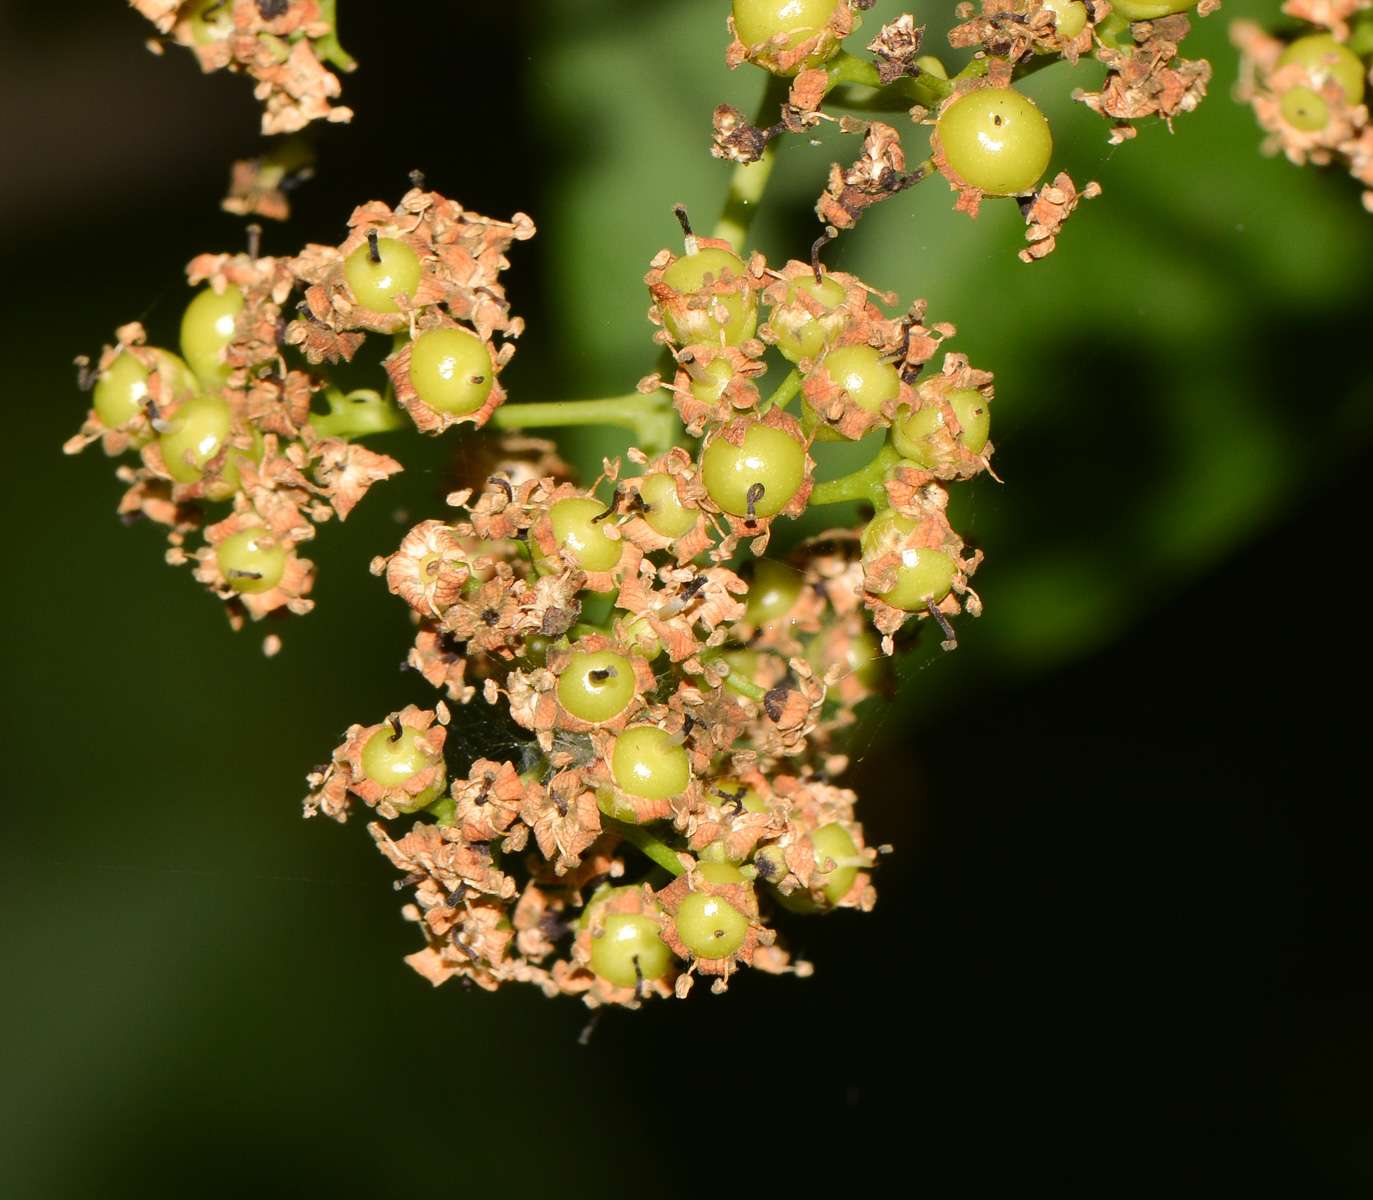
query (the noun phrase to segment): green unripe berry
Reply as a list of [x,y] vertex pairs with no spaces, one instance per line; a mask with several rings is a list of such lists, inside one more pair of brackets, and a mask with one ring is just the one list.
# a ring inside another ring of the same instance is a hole
[[252,528],[231,535],[216,547],[216,559],[220,571],[231,586],[241,593],[255,594],[269,591],[279,583],[284,573],[287,559],[287,550],[264,528]]
[[696,369],[698,374],[705,375],[704,379],[693,378],[689,386],[693,397],[704,404],[713,405],[718,402],[724,390],[734,376],[734,368],[726,358],[716,358]]
[[1029,99],[1012,89],[986,88],[968,93],[949,106],[938,119],[937,133],[949,166],[970,185],[993,195],[1013,195],[1031,191],[1047,169],[1052,151],[1052,137],[1047,119]]
[[590,652],[574,652],[568,666],[558,678],[557,691],[559,702],[573,716],[585,721],[599,723],[610,720],[619,715],[635,696],[636,680],[632,664],[627,658],[609,651]]
[[[550,510],[550,520],[557,545],[575,565],[586,571],[609,571],[620,561],[624,543],[607,536],[603,529],[603,523],[595,519],[606,514],[606,507],[597,500],[589,497],[570,497],[554,504]],[[557,561],[543,560],[541,565],[550,571],[561,569]]]
[[[722,808],[728,803],[732,810],[741,807],[745,811],[755,813],[767,813],[769,809],[767,804],[755,791],[736,779],[726,778],[712,781],[705,790],[707,801],[716,808]],[[718,879],[712,879],[713,882],[723,882]]]
[[218,454],[230,432],[231,418],[228,405],[221,397],[214,395],[200,395],[185,401],[176,411],[168,430],[161,435],[159,441],[167,471],[179,483],[193,483],[201,479],[205,463]]
[[[936,604],[950,592],[957,568],[951,556],[946,552],[928,548],[905,548],[900,551],[901,563],[897,568],[897,581],[891,589],[879,594],[892,607],[908,612],[924,611],[931,602]],[[901,539],[914,531],[917,523],[888,508],[877,515],[864,530],[861,541],[865,555],[874,553],[885,541]]]
[[1308,87],[1297,85],[1290,88],[1281,96],[1280,109],[1283,119],[1290,125],[1299,130],[1313,132],[1323,129],[1329,121],[1329,106],[1323,97]]
[[591,936],[590,966],[594,972],[618,987],[636,987],[640,978],[646,982],[658,980],[667,970],[672,958],[671,950],[661,939],[659,925],[651,918],[640,914],[616,913],[603,917],[601,936]]
[[804,576],[793,568],[771,559],[756,559],[746,599],[745,621],[754,624],[762,624],[785,616],[796,603],[804,584]]
[[751,682],[756,682],[761,664],[761,654],[756,651],[743,649],[727,650],[721,654],[721,660],[727,663],[730,667],[730,674]]
[[961,428],[959,441],[971,453],[980,454],[985,447],[989,438],[990,420],[990,408],[985,398],[977,389],[964,389],[950,394],[948,399]]
[[226,40],[236,31],[232,13],[233,0],[193,0],[186,13],[192,38],[197,44],[207,45]]
[[1279,69],[1296,62],[1302,66],[1315,89],[1322,89],[1329,79],[1339,86],[1347,103],[1356,104],[1362,100],[1365,88],[1365,69],[1361,60],[1346,46],[1336,41],[1332,35],[1325,33],[1300,38],[1291,43],[1276,62]]
[[206,388],[215,389],[223,386],[232,370],[222,359],[222,352],[235,335],[237,317],[244,305],[243,295],[238,288],[230,286],[221,294],[208,286],[193,298],[183,314],[180,332],[180,345],[185,359]]
[[472,332],[459,328],[441,328],[424,332],[412,343],[409,377],[421,401],[438,411],[458,416],[470,414],[481,408],[492,390],[495,377],[494,365],[485,343]]
[[825,355],[821,362],[834,382],[847,393],[850,399],[869,412],[878,413],[885,401],[897,399],[900,389],[900,374],[893,364],[883,361],[879,350],[867,345],[856,345],[836,348]]
[[715,437],[701,457],[701,478],[712,501],[726,512],[741,517],[770,517],[783,509],[802,486],[805,478],[805,450],[797,440],[781,429],[760,422],[749,427],[740,446],[733,445],[723,437]]
[[[795,362],[803,358],[813,358],[824,348],[827,338],[826,329],[819,318],[805,313],[799,306],[791,311],[796,319],[782,321],[773,327],[777,337],[777,349],[789,360]],[[785,299],[787,305],[795,304],[798,292],[802,291],[817,300],[829,311],[844,303],[847,298],[847,290],[842,284],[825,274],[818,284],[812,274],[799,277],[789,285]]]
[[[774,48],[785,51],[813,36],[826,25],[838,5],[837,0],[733,0],[733,15],[736,32],[741,42],[750,47],[782,35],[785,39]],[[809,56],[798,65],[785,73],[789,75],[799,70],[814,68],[838,52],[837,41],[833,46]]]
[[[744,943],[749,931],[749,920],[724,898],[712,894],[692,892],[683,898],[675,915],[678,938],[691,953],[701,959],[723,959],[734,953]],[[728,867],[723,863],[700,863],[697,869],[704,875],[709,868]]]
[[[745,265],[737,255],[719,248],[705,247],[675,260],[663,273],[663,283],[681,294],[693,294],[702,287],[708,274],[719,281],[727,272],[741,281],[735,291],[713,297],[712,306],[722,304],[729,315],[723,328],[710,311],[693,312],[693,316],[706,322],[710,339],[719,338],[727,345],[735,345],[753,335],[757,322],[757,297],[753,290],[743,285]],[[677,343],[683,345],[708,340],[694,334],[690,328],[681,324],[664,305],[660,311],[667,329]]]
[[653,530],[664,537],[676,538],[685,534],[695,526],[700,515],[699,510],[685,506],[680,501],[674,476],[662,472],[646,475],[637,481],[638,493],[648,509],[642,515]]
[[879,644],[865,626],[856,632],[850,633],[839,628],[820,633],[805,646],[804,657],[822,675],[833,665],[839,665],[845,673],[854,675],[865,688],[875,688],[881,683],[887,660],[881,653]]
[[111,428],[122,426],[141,412],[148,398],[148,385],[149,373],[132,354],[120,354],[100,376],[94,388],[93,407],[103,424]]
[[844,865],[858,856],[857,847],[843,826],[837,823],[829,823],[811,832],[810,840],[815,857],[817,872],[823,872],[828,861],[834,862],[834,869],[823,875],[823,892],[830,904],[837,904],[850,890],[858,873],[857,865]]
[[947,70],[942,62],[935,56],[927,55],[918,57],[915,61],[923,73],[928,74],[940,79],[948,79]]
[[395,298],[402,293],[413,300],[421,278],[421,265],[417,253],[403,242],[389,238],[378,238],[375,243],[378,262],[374,261],[372,246],[365,243],[350,254],[345,265],[345,278],[359,305],[366,309],[380,313],[396,313],[400,310]]
[[[946,464],[935,436],[944,426],[945,416],[940,406],[931,406],[904,413],[892,426],[892,443],[901,455],[927,470],[935,470]],[[959,443],[974,455],[980,453],[988,442],[990,420],[989,407],[984,397],[975,389],[964,389],[949,394],[946,398],[960,426]]]
[[[442,756],[427,754],[417,745],[423,734],[409,726],[402,726],[398,737],[391,726],[384,726],[369,737],[361,752],[361,764],[366,777],[386,787],[397,788],[412,776],[435,765],[442,767]],[[438,778],[418,795],[402,804],[391,801],[400,812],[413,812],[426,807],[441,797],[446,788],[445,772],[441,768]]]
[[456,813],[456,801],[450,796],[445,795],[425,806],[425,810],[434,816],[438,825],[445,826],[453,824]]
[[612,755],[612,772],[619,788],[630,795],[652,800],[663,799],[681,794],[691,783],[689,756],[680,741],[655,726],[638,726],[628,730],[617,738]]
[[1044,0],[1044,8],[1054,13],[1056,17],[1056,31],[1060,37],[1070,40],[1076,38],[1086,25],[1087,15],[1085,5],[1078,0]]
[[1122,0],[1118,3],[1112,1],[1112,15],[1116,15],[1130,23],[1157,19],[1171,14],[1184,12],[1194,6],[1197,0]]

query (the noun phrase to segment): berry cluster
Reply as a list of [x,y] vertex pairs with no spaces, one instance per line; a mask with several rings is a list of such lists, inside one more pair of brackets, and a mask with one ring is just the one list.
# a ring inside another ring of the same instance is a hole
[[1283,153],[1293,164],[1340,165],[1364,186],[1363,205],[1373,212],[1373,129],[1364,97],[1373,45],[1373,21],[1363,0],[1288,0],[1282,11],[1307,23],[1309,31],[1287,41],[1273,36],[1251,21],[1237,21],[1231,25],[1231,38],[1244,57],[1237,97],[1251,104],[1261,127],[1269,133],[1263,147],[1265,154]]
[[[98,440],[108,455],[137,452],[141,464],[118,469],[128,488],[118,508],[124,518],[146,517],[170,528],[169,562],[193,564],[196,578],[226,601],[235,627],[273,612],[307,612],[314,568],[296,553],[322,520],[344,519],[372,484],[401,470],[400,462],[350,441],[349,437],[396,428],[403,420],[394,398],[423,432],[437,432],[461,420],[482,425],[505,395],[495,377],[514,352],[513,341],[523,326],[510,313],[498,277],[511,241],[533,236],[533,224],[521,213],[509,224],[473,214],[417,184],[394,211],[380,202],[361,207],[350,217],[351,234],[339,247],[311,245],[293,259],[244,254],[201,255],[187,267],[191,285],[206,284],[186,308],[180,327],[181,355],[147,345],[141,324],[124,325],[93,367],[82,358],[82,383],[93,388],[93,406],[80,433],[64,446],[71,454]],[[388,333],[395,345],[385,364],[392,381],[389,398],[367,389],[345,393],[313,366],[351,359],[369,333]],[[184,548],[187,535],[203,528],[205,544],[191,553]],[[206,506],[226,503],[231,509],[210,524]],[[329,413],[311,411],[317,395],[329,405]],[[287,319],[291,297],[300,294],[294,320]]]
[[[684,253],[660,253],[646,276],[658,338],[676,365],[669,383],[654,374],[640,384],[642,405],[666,388],[692,446],[630,452],[632,477],[614,460],[590,487],[577,486],[541,443],[524,443],[542,461],[509,460],[481,488],[452,494],[461,519],[423,521],[374,569],[413,610],[419,631],[408,662],[446,695],[432,710],[406,709],[373,726],[357,726],[314,776],[306,810],[343,820],[356,799],[386,818],[424,814],[405,835],[369,826],[381,849],[418,889],[406,915],[422,925],[428,944],[408,961],[435,984],[457,975],[488,989],[516,979],[599,1003],[634,1005],[649,995],[684,995],[698,973],[722,990],[739,967],[796,971],[768,921],[778,907],[804,912],[871,906],[873,853],[853,815],[854,793],[828,782],[847,765],[838,744],[859,703],[881,685],[886,657],[906,621],[934,618],[952,647],[951,615],[981,607],[967,580],[982,556],[968,553],[946,519],[944,484],[987,469],[991,377],[954,353],[924,377],[951,326],[925,323],[922,303],[900,318],[885,317],[867,284],[812,261],[771,269],[758,253],[746,261],[725,241],[694,236],[682,212]],[[515,759],[480,758],[452,774],[445,751],[448,702],[472,704],[478,692],[512,720],[522,740]],[[803,542],[785,559],[766,558],[774,522],[847,495],[866,499],[877,511],[866,525]],[[886,447],[858,477],[816,487],[810,449],[815,440],[853,440],[885,430]],[[769,345],[793,368],[768,400],[759,389]],[[518,424],[519,404],[501,414]]]
[[[1079,190],[1065,172],[1040,187],[1052,159],[1053,143],[1048,121],[1033,102],[1014,88],[1013,81],[1061,57],[1075,64],[1082,55],[1092,54],[1109,68],[1099,92],[1074,91],[1073,96],[1113,122],[1112,142],[1135,136],[1134,120],[1191,111],[1204,95],[1210,65],[1178,58],[1178,43],[1189,29],[1183,13],[1194,0],[1084,0],[985,0],[979,14],[969,2],[958,5],[963,23],[949,33],[951,47],[977,49],[970,63],[952,79],[939,59],[921,53],[924,32],[907,13],[885,26],[868,45],[873,61],[858,59],[841,48],[873,0],[734,0],[728,61],[732,67],[748,61],[792,82],[771,124],[771,100],[756,125],[730,104],[716,108],[713,154],[742,164],[762,161],[773,138],[785,132],[803,132],[836,118],[821,109],[827,97],[846,110],[908,108],[913,121],[932,126],[929,157],[910,169],[898,130],[882,121],[838,118],[842,131],[863,134],[862,154],[848,169],[836,163],[815,210],[832,237],[855,224],[866,208],[938,172],[959,195],[956,208],[975,217],[983,197],[1015,197],[1026,217],[1029,245],[1020,255],[1027,263],[1051,252],[1063,223],[1081,200],[1100,193],[1095,182]],[[1217,0],[1201,0],[1202,15],[1219,7]]]

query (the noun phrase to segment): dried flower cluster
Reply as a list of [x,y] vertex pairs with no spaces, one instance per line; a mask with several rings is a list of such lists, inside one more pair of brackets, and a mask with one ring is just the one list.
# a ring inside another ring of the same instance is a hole
[[[645,406],[666,388],[692,445],[629,453],[637,473],[626,478],[617,459],[589,487],[578,486],[547,443],[524,440],[482,487],[450,495],[461,516],[420,522],[374,570],[411,607],[418,630],[408,663],[445,695],[431,710],[407,709],[371,726],[357,725],[312,778],[307,810],[343,821],[359,799],[382,818],[421,817],[402,834],[373,821],[370,832],[416,893],[405,914],[420,925],[427,945],[407,960],[435,985],[454,977],[487,989],[518,980],[601,1004],[636,1005],[648,996],[685,995],[698,974],[722,991],[739,968],[808,972],[778,942],[771,914],[871,907],[874,853],[854,815],[854,793],[831,782],[847,766],[841,743],[857,705],[881,686],[886,654],[905,623],[932,617],[952,647],[951,615],[981,607],[967,580],[980,561],[948,525],[944,484],[987,470],[986,418],[992,377],[953,353],[927,371],[952,326],[926,323],[923,304],[890,319],[860,279],[797,260],[774,270],[757,253],[745,262],[725,242],[696,236],[687,229],[683,255],[662,251],[646,276],[656,337],[677,364],[670,382],[652,375],[639,385]],[[774,523],[815,503],[813,442],[861,437],[886,430],[890,444],[857,487],[879,510],[866,527],[833,531],[766,559]],[[486,703],[505,715],[515,731],[514,755],[454,761],[444,753],[454,705]],[[769,343],[796,367],[768,401],[758,388]]]
[[[360,207],[350,218],[351,233],[341,246],[309,246],[296,258],[201,254],[187,266],[189,283],[206,285],[186,310],[180,333],[184,357],[148,345],[140,323],[123,326],[95,364],[80,359],[83,386],[94,387],[94,404],[81,431],[64,446],[71,454],[98,440],[107,454],[137,453],[139,464],[120,466],[118,476],[128,487],[118,507],[125,520],[146,517],[169,528],[169,562],[192,564],[196,578],[225,600],[234,625],[272,613],[309,611],[313,566],[298,553],[322,520],[345,517],[373,484],[403,469],[398,461],[349,440],[349,436],[396,427],[404,420],[390,399],[368,390],[342,394],[315,365],[351,358],[369,332],[393,335],[396,347],[386,361],[399,403],[423,432],[435,432],[461,420],[482,424],[505,396],[495,377],[514,352],[513,342],[522,324],[510,314],[499,279],[511,241],[533,236],[533,224],[520,213],[510,224],[482,217],[416,185],[394,211],[380,202]],[[459,412],[436,410],[417,395],[407,370],[414,344],[433,329],[454,330],[479,361],[481,403]],[[185,548],[187,535],[203,529],[205,544],[192,552]],[[312,400],[321,394],[331,412],[312,411]],[[209,505],[226,504],[229,511],[212,520]]]
[[[341,91],[339,79],[325,64],[350,72],[355,62],[342,50],[337,37],[333,0],[129,0],[132,6],[155,24],[160,33],[193,51],[205,72],[223,69],[245,73],[255,81],[255,96],[263,102],[262,133],[266,135],[296,132],[315,120],[348,122],[353,111],[334,103]],[[153,40],[149,46],[160,54],[161,43]]]
[[1365,99],[1369,53],[1373,51],[1373,15],[1367,0],[1289,0],[1282,11],[1308,23],[1308,29],[1296,37],[1277,38],[1252,21],[1235,21],[1230,36],[1242,55],[1241,79],[1235,95],[1252,106],[1261,127],[1267,132],[1262,151],[1270,155],[1281,153],[1295,165],[1341,166],[1363,185],[1362,204],[1373,212],[1373,129]]

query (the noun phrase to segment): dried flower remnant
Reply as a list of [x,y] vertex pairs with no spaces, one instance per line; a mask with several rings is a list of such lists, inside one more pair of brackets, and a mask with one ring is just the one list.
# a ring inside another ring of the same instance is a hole
[[334,103],[342,89],[338,78],[324,63],[348,73],[357,65],[338,43],[333,0],[191,0],[176,5],[165,0],[130,0],[131,6],[151,20],[162,34],[193,51],[205,72],[223,69],[247,74],[257,82],[253,94],[265,105],[260,129],[264,135],[295,133],[317,119],[335,123],[351,121],[352,110]]

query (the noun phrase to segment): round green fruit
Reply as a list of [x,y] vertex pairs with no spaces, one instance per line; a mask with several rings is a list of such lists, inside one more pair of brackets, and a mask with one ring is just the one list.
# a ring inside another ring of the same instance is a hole
[[[401,725],[399,736],[390,725],[385,725],[369,737],[361,752],[361,765],[367,778],[389,788],[397,788],[414,775],[435,765],[442,767],[442,755],[426,754],[418,744],[423,734],[409,726]],[[445,772],[441,769],[435,782],[403,805],[392,801],[400,812],[413,812],[432,804],[442,796],[446,787]]]
[[571,715],[587,722],[598,723],[608,721],[619,715],[633,699],[637,687],[633,666],[629,659],[609,651],[590,652],[574,652],[568,666],[558,678],[557,691],[559,702]]
[[[707,247],[677,259],[663,272],[663,283],[683,295],[693,294],[703,286],[707,275],[718,281],[727,274],[734,276],[741,282],[736,290],[715,296],[714,302],[723,305],[729,316],[722,327],[712,313],[701,312],[698,316],[706,321],[708,334],[712,340],[717,338],[727,345],[735,345],[753,335],[757,322],[757,297],[753,290],[743,285],[745,265],[737,255],[719,248]],[[705,340],[683,325],[664,307],[661,311],[665,326],[677,344],[684,345]]]
[[459,328],[441,328],[424,332],[412,343],[409,377],[421,401],[437,411],[459,416],[478,411],[486,401],[494,385],[495,370],[490,354],[484,342],[472,332]]
[[900,374],[894,365],[883,361],[879,351],[867,344],[835,348],[825,355],[821,362],[833,382],[846,392],[851,401],[870,413],[879,414],[883,402],[895,400],[899,395],[901,383]]
[[125,424],[141,412],[148,399],[148,385],[149,373],[133,355],[125,353],[117,357],[99,377],[93,392],[93,406],[101,422],[109,428],[116,428]]
[[[748,935],[749,925],[748,918],[722,897],[710,894],[693,892],[684,897],[680,903],[675,917],[678,939],[697,958],[715,960],[727,958],[741,947]],[[722,863],[700,863],[697,868],[704,873],[708,867],[728,866]]]
[[[769,55],[788,50],[811,37],[823,29],[838,6],[837,0],[733,0],[734,25],[739,40],[749,47],[778,38],[783,39],[769,49]],[[837,43],[812,55],[784,74],[793,74],[802,69],[812,69],[834,55],[840,49]]]
[[[893,587],[879,595],[892,607],[908,612],[925,611],[931,602],[936,604],[950,593],[957,568],[949,553],[929,548],[905,548],[900,551],[901,565],[897,567],[897,580]],[[916,523],[891,509],[879,513],[869,524],[861,537],[864,554],[874,554],[883,543],[897,542],[914,531]]]
[[185,360],[206,388],[217,389],[227,381],[232,369],[222,359],[222,353],[235,336],[237,317],[244,307],[244,297],[238,288],[230,286],[221,294],[209,286],[192,298],[183,315],[180,332],[180,344]]
[[197,44],[208,45],[226,40],[236,31],[233,16],[233,0],[192,0],[185,13],[192,38]]
[[[829,823],[811,832],[810,839],[816,862],[816,869],[821,877],[814,882],[821,882],[824,895],[831,905],[836,904],[848,893],[858,875],[858,867],[854,865],[845,865],[858,856],[857,847],[845,829],[839,823]],[[834,863],[834,869],[824,873],[826,862]]]
[[159,442],[167,471],[179,483],[193,483],[201,479],[205,463],[218,454],[230,432],[231,418],[228,404],[217,395],[199,395],[191,398],[179,406]]
[[616,783],[623,792],[633,796],[653,800],[679,795],[691,784],[689,756],[680,741],[655,726],[638,726],[628,730],[617,738],[612,754],[611,766]]
[[717,403],[726,387],[734,376],[734,369],[727,359],[722,357],[713,359],[697,370],[706,377],[702,379],[693,378],[689,386],[693,397],[703,404],[713,405]]
[[1132,23],[1139,21],[1154,20],[1177,13],[1184,12],[1194,6],[1197,0],[1118,0],[1112,0],[1112,14]]
[[970,92],[945,109],[937,123],[937,133],[949,166],[968,184],[992,195],[1012,195],[1030,192],[1046,171],[1052,152],[1052,137],[1047,119],[1029,99],[1012,89],[989,87]]
[[413,300],[421,278],[421,265],[417,253],[403,242],[389,238],[377,238],[375,261],[371,244],[365,243],[350,254],[345,265],[345,278],[359,305],[371,311],[381,313],[396,313],[400,310],[395,298],[402,294]]
[[1315,132],[1324,128],[1329,120],[1329,106],[1322,96],[1308,87],[1297,85],[1290,88],[1281,96],[1280,109],[1283,119],[1296,129],[1307,132]]
[[1087,14],[1085,5],[1079,0],[1044,0],[1044,8],[1054,13],[1056,18],[1056,31],[1060,37],[1068,40],[1075,39],[1086,26]]
[[704,451],[701,461],[702,480],[712,501],[725,511],[739,517],[769,517],[784,509],[804,483],[806,451],[800,442],[781,429],[760,422],[749,427],[741,445],[735,446],[723,437],[716,437]]
[[763,558],[754,560],[752,574],[746,599],[745,621],[757,625],[776,620],[789,613],[799,597],[805,582],[804,576],[797,570],[777,561]]
[[266,529],[254,528],[236,533],[225,539],[216,548],[216,560],[221,573],[232,587],[240,593],[255,594],[269,591],[279,583],[284,574],[288,552]]
[[591,967],[594,972],[618,987],[636,987],[641,979],[647,983],[661,978],[670,965],[672,953],[660,936],[660,926],[650,917],[638,914],[614,913],[602,918],[600,935],[591,937]]
[[705,788],[706,800],[716,808],[722,808],[727,804],[733,809],[756,813],[767,813],[769,809],[767,803],[753,789],[736,779],[725,778],[711,781]]
[[[623,549],[623,543],[607,536],[603,529],[604,522],[596,519],[605,516],[606,507],[596,499],[588,497],[570,497],[553,504],[549,514],[556,543],[565,556],[584,571],[609,571],[619,562]],[[550,571],[561,570],[560,564],[553,560],[543,560],[541,566]]]
[[[827,339],[827,332],[820,318],[809,314],[798,306],[784,315],[781,321],[772,320],[778,350],[790,361],[795,362],[803,358],[813,358],[823,350]],[[795,305],[798,292],[803,292],[821,303],[826,313],[831,311],[847,300],[847,288],[830,276],[823,274],[818,284],[812,273],[795,279],[789,286],[785,298],[785,305]],[[773,309],[773,318],[777,318],[778,310]]]
[[674,477],[667,473],[660,472],[647,475],[637,481],[639,496],[647,507],[642,515],[653,530],[664,537],[677,538],[687,533],[695,526],[700,515],[699,510],[683,505],[680,500]]
[[1302,66],[1315,89],[1322,89],[1328,81],[1333,81],[1340,89],[1347,104],[1357,104],[1362,100],[1365,88],[1365,66],[1351,50],[1328,34],[1315,34],[1300,38],[1291,43],[1278,59],[1278,69],[1297,62]]

